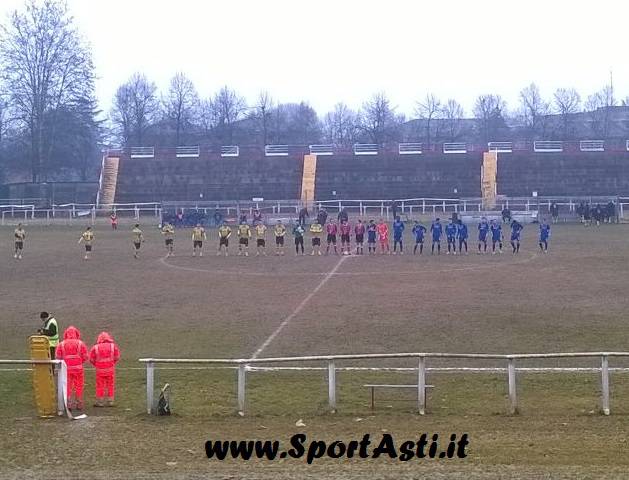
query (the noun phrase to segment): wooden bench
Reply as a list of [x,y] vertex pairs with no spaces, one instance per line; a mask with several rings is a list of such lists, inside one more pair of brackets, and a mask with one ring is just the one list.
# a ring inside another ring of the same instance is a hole
[[[383,389],[387,388],[396,389],[411,389],[418,390],[418,385],[389,384],[366,384],[362,386],[371,389],[371,406],[372,412],[375,408],[375,389]],[[425,385],[425,390],[434,388],[434,385]]]

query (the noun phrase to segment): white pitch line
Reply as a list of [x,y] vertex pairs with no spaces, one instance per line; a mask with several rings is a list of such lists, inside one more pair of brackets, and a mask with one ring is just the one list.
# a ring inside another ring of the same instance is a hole
[[[264,277],[277,275],[279,272],[243,272],[223,270],[213,270],[182,266],[166,262],[166,257],[160,257],[158,261],[166,267],[179,270],[203,273],[208,273],[230,275],[247,276]],[[530,256],[510,263],[497,263],[469,264],[462,266],[449,268],[431,269],[430,274],[441,273],[447,273],[459,271],[474,270],[489,268],[493,268],[497,266],[510,266],[528,263],[537,257],[539,253],[534,253]],[[338,276],[360,276],[383,275],[416,275],[423,270],[405,271],[392,271],[374,271],[352,272],[335,272],[331,275]],[[285,277],[292,276],[324,276],[330,274],[325,272],[289,272],[280,274]],[[360,258],[359,256],[341,257],[344,258]]]
[[331,271],[327,273],[323,279],[319,283],[304,299],[293,311],[293,312],[286,317],[277,328],[254,353],[251,358],[254,359],[258,357],[271,343],[287,324],[300,313],[306,305],[328,281],[329,279],[333,277],[336,272],[347,257],[348,256],[342,256]]

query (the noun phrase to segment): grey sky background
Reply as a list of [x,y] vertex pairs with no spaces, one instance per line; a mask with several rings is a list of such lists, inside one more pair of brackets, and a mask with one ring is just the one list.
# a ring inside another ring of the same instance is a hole
[[[623,1],[505,0],[364,1],[344,0],[234,0],[230,1],[174,0],[67,0],[80,30],[92,46],[98,78],[97,93],[102,108],[108,110],[116,88],[137,70],[144,73],[164,91],[172,74],[181,70],[193,80],[201,96],[210,95],[226,84],[253,102],[261,89],[268,90],[277,102],[309,101],[321,116],[341,100],[356,109],[377,90],[386,92],[400,112],[412,117],[416,102],[430,91],[443,99],[456,98],[470,115],[475,96],[486,93],[500,93],[507,101],[510,109],[516,108],[520,89],[534,80],[548,99],[557,87],[575,87],[584,99],[608,82],[611,69],[618,99],[629,95],[629,63],[626,51],[629,4]],[[8,12],[23,6],[22,0],[0,0],[0,14],[4,20]]]

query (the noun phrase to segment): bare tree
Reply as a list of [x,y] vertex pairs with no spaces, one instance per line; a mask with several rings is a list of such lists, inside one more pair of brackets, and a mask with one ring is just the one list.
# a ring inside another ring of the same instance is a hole
[[448,141],[453,142],[457,140],[461,133],[462,127],[462,123],[464,115],[464,111],[461,105],[454,99],[448,99],[442,108],[442,115],[445,129]]
[[520,97],[521,113],[528,140],[535,140],[539,138],[544,138],[547,130],[547,119],[550,112],[550,106],[541,96],[539,89],[535,83],[532,83],[520,91]]
[[55,139],[59,132],[58,112],[73,109],[79,102],[91,100],[94,90],[94,70],[90,51],[75,28],[64,1],[57,0],[27,0],[24,12],[14,11],[10,16],[7,24],[0,26],[0,54],[1,76],[10,95],[10,99],[19,121],[28,133],[30,146],[32,182],[45,180],[48,172],[48,164]]
[[198,117],[200,125],[202,129],[203,135],[206,141],[209,141],[211,136],[212,131],[216,124],[215,114],[211,98],[204,98],[199,103]]
[[332,111],[326,114],[323,124],[324,134],[325,141],[338,146],[348,147],[355,143],[357,135],[358,121],[357,114],[343,103],[337,103]]
[[111,122],[114,127],[114,135],[116,135],[120,144],[125,146],[130,144],[133,131],[133,111],[132,98],[129,86],[126,84],[119,86],[114,96],[113,105],[111,112]]
[[273,107],[270,121],[270,132],[269,134],[272,144],[282,144],[287,142],[288,111],[286,104],[278,103],[274,109]]
[[269,131],[272,118],[273,100],[268,91],[262,91],[258,96],[257,102],[255,108],[255,118],[259,126],[259,129],[262,135],[262,145],[267,145],[269,138]]
[[167,118],[171,124],[175,134],[175,145],[182,145],[182,141],[185,141],[185,135],[193,124],[198,116],[199,98],[195,87],[192,81],[183,73],[177,73],[171,80],[167,97],[163,101]]
[[381,144],[398,138],[400,134],[399,128],[404,118],[395,114],[395,107],[392,107],[390,101],[383,92],[374,95],[369,101],[365,102],[359,115],[359,120],[360,130],[365,134],[368,141],[377,144]]
[[565,140],[569,139],[571,135],[571,120],[575,114],[579,112],[581,100],[579,93],[573,88],[558,88],[553,95],[555,113],[560,116],[561,128],[561,138]]
[[7,95],[0,91],[0,149],[5,136],[8,132],[9,124],[9,106],[7,98]]
[[224,86],[214,96],[211,103],[213,114],[215,121],[215,129],[219,140],[224,144],[233,144],[234,125],[241,117],[246,109],[246,103],[244,98],[226,86]]
[[429,92],[423,100],[417,103],[416,112],[417,116],[422,120],[423,128],[425,132],[424,142],[429,149],[432,144],[432,133],[431,126],[432,122],[440,116],[442,112],[442,108],[441,101],[433,94]]
[[135,73],[127,82],[119,87],[114,98],[114,102],[111,114],[112,122],[117,128],[123,144],[128,145],[132,143],[137,146],[143,146],[146,141],[147,132],[152,127],[159,117],[160,113],[160,104],[156,95],[157,88],[154,82],[149,81],[143,74]]
[[606,139],[610,136],[611,118],[611,110],[616,104],[613,86],[610,84],[605,86],[600,90],[589,96],[585,104],[585,109],[588,111],[591,122],[591,134],[601,139]]
[[500,95],[488,94],[478,96],[475,102],[473,113],[476,120],[478,132],[483,142],[485,143],[492,141],[500,140],[501,131],[506,129],[506,124],[504,118],[504,114],[506,110],[506,102],[502,99]]
[[293,103],[285,105],[288,117],[287,134],[287,140],[289,144],[306,145],[320,142],[321,138],[321,123],[315,110],[310,105],[305,102],[300,102],[299,104]]

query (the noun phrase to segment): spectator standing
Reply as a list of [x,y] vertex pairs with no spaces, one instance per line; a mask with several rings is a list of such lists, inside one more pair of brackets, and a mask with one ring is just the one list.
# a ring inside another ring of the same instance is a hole
[[49,313],[44,311],[45,312],[41,312],[40,317],[44,324],[43,328],[38,330],[39,334],[47,336],[48,338],[50,350],[50,356],[53,361],[55,358],[56,348],[59,342],[59,332],[57,320]]

